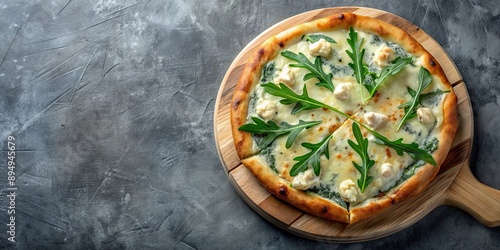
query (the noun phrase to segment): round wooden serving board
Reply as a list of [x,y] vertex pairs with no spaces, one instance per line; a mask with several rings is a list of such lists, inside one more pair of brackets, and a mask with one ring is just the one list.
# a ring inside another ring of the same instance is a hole
[[[262,33],[245,47],[230,66],[222,82],[216,101],[214,117],[214,132],[218,153],[229,180],[241,197],[259,214],[270,222],[287,231],[308,238],[336,242],[354,242],[375,239],[397,232],[413,224],[439,205],[453,205],[468,212],[484,225],[493,227],[500,225],[500,191],[486,186],[477,181],[470,171],[469,160],[473,137],[473,118],[471,105],[465,84],[459,72],[453,62],[439,44],[422,30],[408,21],[393,14],[375,9],[356,7],[340,7],[315,10],[297,15],[276,24]],[[425,47],[436,59],[444,70],[458,97],[458,109],[460,125],[451,149],[437,176],[420,195],[395,205],[372,218],[353,224],[345,224],[322,219],[303,212],[271,195],[241,163],[234,148],[230,126],[230,104],[233,92],[247,60],[254,50],[266,39],[280,32],[297,25],[324,17],[345,12],[350,12],[379,19],[394,25],[406,31]]]

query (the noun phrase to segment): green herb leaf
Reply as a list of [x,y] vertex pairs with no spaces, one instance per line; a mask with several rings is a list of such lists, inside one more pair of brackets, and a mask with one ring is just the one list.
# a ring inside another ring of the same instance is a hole
[[314,121],[308,122],[300,120],[298,124],[293,125],[283,122],[280,126],[273,121],[268,121],[267,123],[259,118],[255,117],[251,117],[254,124],[251,123],[242,125],[239,130],[255,134],[266,135],[262,141],[257,145],[261,148],[266,148],[270,144],[277,138],[282,135],[289,134],[289,135],[285,144],[286,148],[290,148],[298,135],[303,129],[307,129],[317,125],[321,123],[321,121]]
[[413,91],[413,93],[409,91],[409,92],[412,97],[410,101],[408,106],[404,109],[405,113],[405,114],[401,120],[401,121],[396,130],[397,131],[399,130],[406,121],[415,116],[417,106],[420,102],[419,98],[422,92],[429,86],[432,81],[432,77],[431,77],[429,72],[425,68],[421,67],[419,71],[418,78],[418,87],[416,91]]
[[306,74],[303,79],[305,81],[316,77],[320,81],[315,85],[326,88],[333,92],[335,88],[332,82],[332,77],[333,77],[332,73],[325,73],[322,67],[322,62],[320,57],[316,57],[314,63],[308,60],[308,59],[303,53],[296,54],[290,51],[285,51],[280,54],[284,57],[288,58],[297,62],[296,64],[291,64],[288,66],[293,67],[304,68],[310,71],[310,73]]
[[[430,99],[434,97],[442,94],[452,92],[449,90],[442,90],[438,89],[438,90],[424,94],[421,94],[419,97],[419,104],[422,104],[423,101]],[[410,100],[409,102],[402,104],[398,106],[399,109],[404,108],[406,108],[410,106],[412,102]],[[409,93],[412,98],[416,95],[416,91],[408,87],[407,89]]]
[[403,138],[400,138],[394,141],[392,141],[380,134],[368,128],[363,125],[363,127],[367,128],[377,139],[376,143],[388,146],[392,148],[396,151],[398,155],[402,156],[404,152],[410,155],[413,159],[418,160],[422,160],[431,164],[437,167],[437,164],[430,153],[425,150],[420,148],[418,144],[414,142],[410,143],[403,143]]
[[308,110],[320,108],[326,108],[349,117],[348,115],[335,108],[334,108],[312,98],[308,96],[306,85],[303,86],[303,92],[300,96],[294,92],[284,84],[280,82],[279,86],[270,82],[262,85],[264,91],[272,95],[284,98],[279,102],[285,105],[295,104],[294,108],[293,108],[291,113],[294,114],[304,110]]
[[349,38],[347,38],[347,41],[350,46],[352,51],[345,50],[346,52],[353,62],[348,64],[354,71],[355,77],[358,83],[364,85],[364,81],[366,74],[366,69],[364,65],[362,60],[365,52],[365,48],[361,50],[361,45],[364,39],[358,40],[358,34],[351,26],[349,33]]
[[412,59],[411,57],[403,58],[397,57],[396,59],[392,61],[389,65],[380,72],[380,75],[372,75],[372,79],[374,79],[373,84],[364,84],[364,85],[370,93],[370,98],[373,97],[376,92],[380,87],[383,82],[389,77],[394,75],[400,72],[404,67],[410,63],[411,63]]
[[291,168],[290,172],[290,176],[295,176],[304,171],[310,166],[312,166],[316,176],[319,176],[321,168],[320,165],[320,157],[323,153],[328,160],[329,158],[329,153],[328,146],[329,140],[333,137],[333,133],[322,140],[322,141],[316,144],[306,143],[302,143],[301,145],[306,148],[311,150],[310,152],[304,155],[296,157],[292,160],[299,161]]
[[311,43],[314,43],[318,41],[322,38],[326,40],[328,42],[332,43],[336,43],[336,41],[330,37],[325,35],[319,34],[309,34],[311,35],[306,35],[304,36],[305,40]]
[[357,182],[358,186],[363,194],[366,188],[371,182],[373,178],[372,176],[368,176],[368,172],[375,163],[375,161],[369,158],[368,149],[368,139],[364,138],[359,127],[357,123],[353,123],[352,128],[354,136],[358,144],[353,141],[349,139],[348,143],[358,154],[362,160],[362,164],[360,165],[352,160],[352,162],[355,167],[361,175]]

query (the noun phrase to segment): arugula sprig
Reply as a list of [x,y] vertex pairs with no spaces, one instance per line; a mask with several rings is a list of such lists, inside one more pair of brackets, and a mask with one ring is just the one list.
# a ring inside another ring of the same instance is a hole
[[[363,57],[366,49],[361,49],[362,44],[364,39],[358,40],[358,33],[351,27],[348,36],[347,41],[351,48],[352,51],[346,50],[346,52],[353,62],[347,64],[354,70],[354,74],[357,82],[365,87],[368,91],[370,95],[367,99],[364,99],[361,91],[362,98],[366,101],[373,96],[380,87],[383,82],[389,77],[394,75],[400,72],[404,67],[412,62],[412,58],[410,57],[404,58],[398,57],[394,60],[378,74],[369,70],[367,64],[363,62]],[[365,83],[366,76],[371,77],[373,83]]]
[[325,108],[334,111],[338,113],[342,113],[348,117],[348,115],[344,113],[339,110],[314,99],[309,96],[307,90],[306,85],[303,86],[303,92],[301,95],[297,94],[287,86],[285,84],[281,83],[277,85],[270,82],[269,83],[261,84],[261,87],[263,87],[264,91],[272,95],[284,98],[285,99],[280,100],[280,104],[289,105],[296,103],[290,114],[295,114],[301,111],[306,110],[310,110],[320,108]]
[[290,148],[300,132],[304,129],[308,129],[321,123],[321,121],[314,121],[306,122],[308,121],[299,120],[299,124],[291,125],[285,122],[284,122],[279,125],[272,121],[266,122],[257,117],[250,117],[254,123],[250,123],[242,125],[239,130],[255,134],[262,135],[267,135],[260,142],[258,146],[261,148],[265,148],[273,142],[277,137],[288,134],[288,137],[285,144],[286,148]]
[[404,58],[398,57],[395,59],[386,67],[380,72],[380,75],[372,75],[373,80],[373,84],[363,84],[367,89],[370,93],[370,97],[373,97],[376,92],[384,81],[389,77],[394,75],[401,71],[405,66],[411,63],[412,59],[411,57]]
[[419,146],[416,142],[410,143],[404,143],[402,138],[393,141],[375,131],[366,125],[356,120],[347,114],[339,110],[308,96],[306,87],[304,85],[303,94],[301,95],[296,94],[284,84],[280,84],[279,87],[272,83],[267,83],[261,85],[268,94],[284,98],[280,102],[285,105],[290,105],[295,103],[295,106],[292,111],[292,115],[303,110],[309,110],[319,108],[325,108],[335,112],[351,120],[366,129],[376,137],[377,143],[388,146],[396,150],[397,154],[401,156],[405,152],[411,156],[414,160],[422,160],[435,166],[437,165],[431,154],[424,150],[419,148]]
[[377,132],[370,129],[366,126],[362,124],[359,124],[370,131],[374,135],[377,140],[375,142],[381,145],[385,145],[390,147],[394,149],[400,157],[405,152],[411,157],[415,160],[422,160],[435,166],[437,166],[437,164],[430,153],[425,150],[420,148],[416,142],[408,143],[404,143],[402,138],[392,141]]
[[320,165],[320,158],[323,153],[328,160],[329,156],[328,144],[330,140],[334,135],[332,134],[326,137],[318,143],[314,144],[305,142],[305,143],[300,144],[304,147],[311,150],[310,152],[304,155],[296,157],[292,160],[299,161],[291,167],[290,176],[296,176],[301,172],[306,170],[311,165],[316,176],[319,176],[321,168]]
[[319,80],[316,86],[324,87],[333,92],[335,88],[332,82],[332,77],[333,77],[332,73],[325,73],[322,67],[322,62],[320,57],[316,57],[314,63],[310,61],[303,53],[296,54],[290,51],[284,51],[280,54],[284,57],[292,60],[298,62],[288,66],[293,67],[304,68],[311,72],[304,75],[303,80],[306,81],[310,79],[315,78]]
[[354,31],[354,30],[351,26],[348,36],[347,41],[350,46],[352,51],[346,50],[346,52],[350,58],[351,58],[352,62],[347,64],[354,70],[355,78],[359,84],[364,84],[364,80],[366,75],[367,75],[367,71],[363,63],[363,57],[366,49],[360,49],[364,39],[358,40],[358,33]]
[[336,41],[330,37],[325,35],[319,34],[307,34],[309,35],[304,35],[305,40],[311,43],[313,43],[317,42],[321,39],[324,39],[328,42],[332,43],[336,43]]
[[375,163],[375,161],[369,158],[368,149],[368,139],[364,138],[359,127],[357,123],[353,123],[352,126],[353,134],[358,144],[353,141],[349,139],[348,144],[358,153],[362,160],[362,164],[360,165],[352,160],[352,162],[355,167],[361,175],[357,182],[358,186],[363,194],[366,188],[372,181],[373,177],[368,175],[368,172]]
[[406,121],[416,116],[416,109],[420,101],[420,97],[422,93],[432,82],[432,78],[428,70],[420,66],[418,77],[418,86],[416,91],[408,89],[409,93],[412,98],[409,102],[405,104],[400,108],[404,108],[405,113],[400,122],[396,130],[398,131]]
[[[424,94],[421,94],[418,101],[420,105],[422,105],[422,101],[423,102],[434,97],[442,94],[452,92],[449,90],[442,90],[438,89],[438,90]],[[408,87],[408,89],[407,87],[408,92],[412,98],[416,95],[416,91]],[[407,102],[398,106],[399,109],[408,107],[411,105],[411,101]]]

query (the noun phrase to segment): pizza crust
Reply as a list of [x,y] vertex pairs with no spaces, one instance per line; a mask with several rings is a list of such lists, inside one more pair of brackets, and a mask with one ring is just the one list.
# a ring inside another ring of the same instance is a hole
[[[231,105],[231,116],[232,132],[237,154],[243,163],[272,194],[304,211],[323,218],[348,223],[354,223],[369,218],[395,204],[421,192],[436,175],[450,148],[458,125],[456,110],[457,99],[442,69],[433,57],[415,40],[406,32],[394,26],[379,20],[350,13],[345,13],[302,24],[280,33],[269,39],[256,49],[248,61],[236,88]],[[238,128],[247,122],[248,109],[251,93],[259,82],[262,69],[265,64],[276,56],[283,49],[299,41],[304,34],[341,29],[349,29],[350,27],[362,31],[373,33],[388,41],[396,43],[412,55],[417,57],[422,56],[423,66],[434,76],[440,78],[443,84],[442,88],[450,90],[444,101],[444,118],[440,129],[438,149],[432,154],[438,166],[427,164],[419,168],[417,172],[400,186],[394,189],[382,197],[369,199],[368,201],[353,207],[348,211],[338,205],[323,198],[290,187],[286,180],[282,179],[255,155],[259,150],[255,145],[251,134],[237,130]]]

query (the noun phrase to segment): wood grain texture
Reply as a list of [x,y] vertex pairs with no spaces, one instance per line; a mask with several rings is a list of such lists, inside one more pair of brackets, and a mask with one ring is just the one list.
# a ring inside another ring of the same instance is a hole
[[[316,10],[300,14],[278,23],[262,33],[246,46],[231,64],[222,82],[217,98],[214,117],[214,134],[219,155],[223,166],[231,183],[243,199],[262,217],[283,229],[306,238],[326,241],[341,242],[354,242],[370,240],[386,236],[399,231],[411,225],[426,215],[436,207],[444,204],[457,206],[470,213],[482,223],[491,226],[498,226],[500,219],[498,191],[476,184],[480,183],[470,173],[468,162],[473,140],[473,118],[471,105],[467,90],[460,73],[453,62],[439,44],[421,29],[401,17],[380,10],[356,7],[341,7]],[[459,128],[449,154],[437,176],[420,195],[395,205],[376,216],[367,220],[350,225],[326,220],[302,212],[272,196],[242,164],[236,154],[232,140],[229,121],[229,107],[233,92],[246,61],[257,46],[270,37],[295,25],[342,12],[350,12],[375,18],[388,22],[406,31],[425,47],[436,59],[443,68],[458,98]],[[485,212],[483,206],[495,206],[496,210]],[[485,197],[489,196],[497,197],[495,202],[490,201]],[[488,195],[476,195],[476,193],[484,193]],[[469,189],[471,185],[477,188]]]
[[445,194],[445,204],[457,207],[467,212],[484,225],[491,227],[500,226],[500,191],[487,186],[477,181],[470,170],[469,165],[469,161],[467,160],[455,179],[448,189]]

